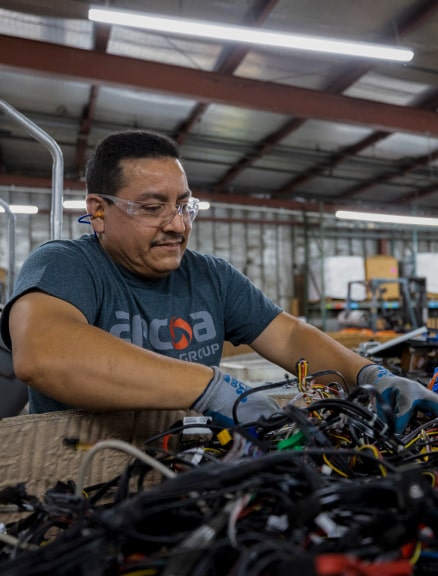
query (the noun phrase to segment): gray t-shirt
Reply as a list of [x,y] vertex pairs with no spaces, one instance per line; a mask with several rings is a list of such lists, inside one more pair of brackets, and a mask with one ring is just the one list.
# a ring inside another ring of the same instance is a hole
[[[161,279],[139,278],[109,258],[93,235],[85,235],[75,240],[54,240],[41,245],[25,261],[16,280],[14,291],[1,316],[1,331],[5,343],[10,346],[8,319],[10,306],[19,296],[31,290],[39,290],[71,303],[83,313],[88,322],[120,338],[147,349],[178,359],[214,366],[220,363],[224,341],[229,339],[234,345],[251,343],[282,310],[270,300],[241,273],[224,259],[187,250],[178,269]],[[30,388],[30,412],[42,412],[70,408]]]

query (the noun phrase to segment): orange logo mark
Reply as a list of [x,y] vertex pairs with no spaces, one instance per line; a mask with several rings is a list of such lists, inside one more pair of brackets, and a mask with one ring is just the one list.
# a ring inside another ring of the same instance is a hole
[[[180,318],[172,317],[170,323],[170,333],[173,347],[177,350],[182,350],[188,347],[192,339],[193,335],[192,328],[187,322]],[[183,331],[178,341],[177,336],[174,329],[179,329]]]

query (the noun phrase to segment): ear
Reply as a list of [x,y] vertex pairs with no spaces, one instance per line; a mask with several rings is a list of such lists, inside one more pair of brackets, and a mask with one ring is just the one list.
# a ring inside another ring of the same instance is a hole
[[101,199],[98,196],[90,195],[86,197],[87,212],[90,216],[90,221],[92,226],[95,233],[100,233],[104,231],[104,206]]
[[99,196],[95,195],[88,195],[86,198],[86,203],[87,213],[90,214],[91,219],[103,217],[104,210],[104,206],[102,200]]

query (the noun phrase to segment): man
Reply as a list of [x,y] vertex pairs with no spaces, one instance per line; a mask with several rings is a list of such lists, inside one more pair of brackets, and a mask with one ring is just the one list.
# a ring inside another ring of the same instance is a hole
[[[284,312],[266,297],[244,276],[224,260],[186,250],[198,202],[192,197],[176,144],[166,136],[147,131],[126,131],[111,135],[102,141],[89,162],[87,173],[87,211],[94,234],[68,241],[51,241],[37,248],[24,264],[17,279],[14,292],[2,315],[2,336],[12,350],[16,375],[30,386],[30,412],[44,412],[72,407],[102,410],[144,409],[193,409],[212,416],[218,423],[231,424],[233,404],[247,387],[218,370],[224,340],[247,344],[264,357],[293,374],[298,360],[307,359],[310,373],[329,368],[342,373],[350,385],[373,384],[389,400],[396,403],[397,431],[402,432],[417,407],[438,414],[438,397],[416,382],[396,377],[338,343],[317,329]],[[248,395],[239,405],[240,421],[253,421],[278,409],[274,401],[262,392]]]

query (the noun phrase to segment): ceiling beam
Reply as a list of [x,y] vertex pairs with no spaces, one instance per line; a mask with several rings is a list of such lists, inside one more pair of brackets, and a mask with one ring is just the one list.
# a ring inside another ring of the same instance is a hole
[[[247,206],[263,206],[280,209],[307,211],[319,211],[322,205],[317,202],[304,202],[291,201],[287,199],[256,198],[242,195],[215,194],[208,190],[199,190],[193,189],[194,196],[200,195],[203,200],[219,203],[229,203],[232,198],[232,203]],[[50,193],[53,181],[49,178],[7,173],[7,174],[0,173],[0,186],[6,187],[17,188],[38,189],[46,189]],[[85,195],[86,189],[86,184],[83,180],[65,179],[63,185],[65,191],[72,192],[79,192]],[[327,206],[324,210],[330,213],[334,211],[334,206]]]
[[[34,189],[46,189],[50,190],[52,187],[52,179],[50,178],[34,176],[28,176],[21,174],[12,173],[0,173],[0,186],[11,187],[12,191],[14,187],[18,187],[28,188],[30,192]],[[76,180],[72,179],[64,179],[63,186],[64,190],[73,191],[79,191],[85,194],[86,189],[86,185],[84,181],[79,179]]]
[[47,17],[81,19],[88,20],[88,15],[89,5],[75,0],[58,0],[55,2],[52,0],[1,0],[1,8],[33,15]]
[[[236,194],[226,194],[214,193],[209,190],[193,188],[192,192],[195,196],[215,204],[231,204],[236,206],[261,207],[302,212],[333,214],[339,209],[346,210],[365,210],[364,206],[360,204],[350,204],[336,200],[335,202],[297,201],[285,198],[260,198]],[[0,187],[10,187],[12,194],[15,189],[25,188],[29,191],[46,189],[49,194],[52,188],[52,182],[51,178],[28,176],[17,174],[0,174]],[[86,184],[83,180],[65,179],[63,184],[64,196],[78,193],[83,197],[86,193]],[[409,201],[428,196],[437,191],[437,186],[430,186],[416,193],[415,199],[412,193],[396,202],[405,204]],[[380,210],[385,206],[385,202],[368,202],[366,210],[372,207]],[[391,204],[391,208],[396,212],[408,214],[406,210],[395,208]],[[427,209],[427,215],[435,214],[436,210]]]
[[206,102],[213,102],[250,109],[262,110],[297,117],[363,125],[376,129],[438,136],[438,114],[405,106],[393,105],[306,89],[209,72],[112,55],[48,43],[0,35],[0,65],[12,70],[54,75],[66,80],[73,80],[96,84],[176,94],[180,96]]
[[[226,190],[231,184],[245,169],[250,167],[256,160],[266,154],[285,137],[290,135],[306,122],[306,119],[290,119],[281,127],[254,145],[252,150],[243,157],[224,174],[219,179],[214,186],[214,191]],[[408,33],[413,31],[428,18],[433,16],[438,9],[438,5],[435,0],[422,0],[411,7],[403,11],[401,15],[391,20],[388,26],[377,37],[383,44],[397,41]],[[368,72],[375,63],[368,60],[359,62],[354,58],[349,58],[345,65],[338,66],[321,87],[320,90],[334,94],[343,92]],[[368,138],[365,138],[356,145],[352,146],[349,152],[348,147],[334,154],[330,160],[309,168],[300,175],[283,184],[278,190],[272,191],[274,196],[291,195],[297,187],[330,169],[332,165],[338,164],[350,156],[358,153],[363,145],[367,146]],[[378,140],[386,138],[392,132],[379,130],[374,133],[370,138]],[[413,106],[424,109],[426,106]]]
[[[83,108],[81,117],[80,128],[76,144],[75,161],[76,172],[79,177],[85,174],[86,154],[88,143],[88,139],[92,129],[97,106],[97,103],[100,87],[92,83],[89,91],[89,95],[87,103]],[[94,27],[94,48],[97,52],[104,53],[106,52],[111,32],[111,27],[98,23]]]
[[[227,44],[221,51],[214,67],[214,71],[230,75],[232,75],[251,49],[249,45],[243,45]],[[278,2],[278,0],[258,0],[248,13],[244,19],[243,25],[260,26],[273,10]],[[195,124],[201,121],[202,117],[208,109],[208,103],[197,103],[193,109],[188,118],[181,123],[177,130],[176,142],[181,145]]]

